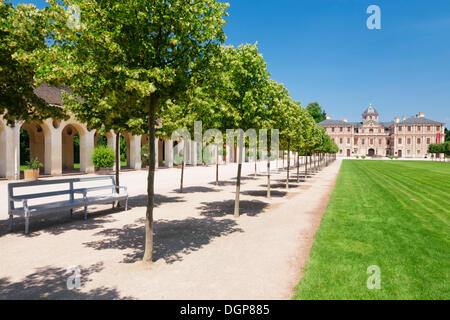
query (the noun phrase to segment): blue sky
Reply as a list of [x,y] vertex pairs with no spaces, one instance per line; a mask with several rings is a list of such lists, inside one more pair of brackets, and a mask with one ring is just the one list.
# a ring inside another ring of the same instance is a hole
[[[293,98],[300,101],[304,107],[311,101],[318,101],[335,120],[345,117],[352,121],[360,120],[362,111],[371,103],[379,112],[382,120],[389,121],[395,116],[411,116],[421,111],[426,113],[426,117],[450,124],[450,0],[370,0],[230,0],[228,23],[225,29],[228,38],[226,43],[235,45],[258,42],[259,49],[264,56],[273,79],[283,83],[289,90]],[[381,8],[381,30],[370,30],[366,27],[367,7],[373,3]],[[39,8],[46,4],[44,0],[34,1],[11,1],[15,4],[20,2],[35,3]]]

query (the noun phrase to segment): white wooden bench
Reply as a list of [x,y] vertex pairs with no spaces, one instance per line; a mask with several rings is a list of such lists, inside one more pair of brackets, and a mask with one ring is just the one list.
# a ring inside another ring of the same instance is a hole
[[[84,219],[87,220],[87,206],[97,204],[105,204],[112,203],[113,207],[115,202],[125,200],[125,212],[128,208],[128,194],[126,186],[116,186],[114,176],[100,176],[98,177],[93,177],[69,179],[47,180],[41,180],[29,182],[8,183],[8,197],[9,231],[12,231],[13,225],[13,216],[20,216],[25,218],[25,234],[29,234],[29,222],[30,216],[39,213],[59,212],[65,210],[69,210],[72,217],[73,210],[79,208],[84,208]],[[67,195],[67,199],[42,203],[43,201],[37,204],[29,204],[30,200],[61,196]],[[87,182],[108,183],[105,185],[90,187],[80,187],[76,188],[76,185],[85,183]],[[33,191],[33,193],[27,194],[23,191],[31,187],[41,187],[42,192]],[[111,190],[112,193],[91,195],[93,191]],[[55,191],[45,191],[52,187],[59,189]],[[21,207],[15,207],[16,202],[22,203]],[[18,192],[21,188],[23,192]]]

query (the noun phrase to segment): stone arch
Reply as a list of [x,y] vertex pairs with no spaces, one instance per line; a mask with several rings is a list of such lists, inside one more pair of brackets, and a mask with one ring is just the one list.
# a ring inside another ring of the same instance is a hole
[[165,140],[161,139],[163,138],[158,138],[158,164],[159,166],[163,166],[164,165],[163,161],[167,160],[165,158]]
[[[69,121],[61,123],[62,147],[61,146],[62,156],[62,169],[66,171],[72,171],[89,172],[93,171],[91,156],[94,146],[94,137],[95,131],[88,131],[86,127],[74,121]],[[78,134],[80,143],[79,148],[79,169],[74,167],[74,159],[73,140],[76,134]]]
[[25,155],[19,155],[19,163],[22,164],[29,160],[36,158],[45,166],[40,169],[41,174],[46,171],[46,165],[48,165],[48,161],[46,161],[46,152],[49,148],[47,145],[48,138],[51,133],[46,123],[40,122],[24,122],[20,128],[24,130],[20,135],[20,139],[21,143],[25,142],[23,138],[26,131],[29,149],[29,153],[27,159],[20,158]]
[[126,165],[123,167],[130,168],[131,165],[130,164],[131,157],[130,156],[130,142],[132,135],[129,133],[126,132],[121,134],[121,143],[123,143],[122,140],[124,140],[126,144],[126,155],[125,153],[126,161]]
[[106,137],[106,145],[112,149],[115,150],[115,134],[109,131],[104,134],[100,134],[97,132],[95,132],[94,139],[94,146],[95,148],[98,147],[99,142],[99,138],[103,136],[105,139]]

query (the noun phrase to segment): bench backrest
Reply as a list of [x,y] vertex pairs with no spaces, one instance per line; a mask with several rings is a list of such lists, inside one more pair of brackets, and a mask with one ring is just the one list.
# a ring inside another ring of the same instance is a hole
[[[22,199],[35,199],[56,196],[65,195],[69,195],[69,199],[73,200],[76,192],[83,189],[93,190],[98,189],[105,189],[105,186],[101,187],[85,188],[78,189],[73,187],[75,183],[80,183],[94,181],[111,181],[111,186],[115,186],[115,176],[104,176],[88,177],[67,179],[45,180],[41,180],[24,182],[8,183],[8,199],[12,199],[9,202],[9,210],[14,210],[14,201],[13,201],[16,196]],[[68,188],[60,190],[41,192],[36,192],[28,194],[15,195],[14,191],[20,188],[28,187],[32,187],[60,185],[63,185],[66,184]]]

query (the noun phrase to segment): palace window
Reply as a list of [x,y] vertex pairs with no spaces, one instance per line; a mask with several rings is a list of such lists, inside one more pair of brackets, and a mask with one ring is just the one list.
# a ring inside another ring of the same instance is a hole
[[427,144],[430,144],[431,143],[431,139],[429,138],[427,138]]
[[412,127],[410,126],[406,127],[408,128],[408,132],[411,132],[412,131]]
[[381,128],[379,128],[378,131],[378,133],[381,133]]
[[417,129],[419,131],[421,131],[421,126],[418,126]]
[[358,138],[354,138],[354,143],[355,145],[358,144]]
[[408,138],[407,140],[407,144],[411,144],[411,138]]
[[361,142],[364,146],[365,143],[365,141],[364,137],[361,141]]
[[347,129],[347,132],[350,132],[351,130],[351,128],[349,126]]
[[402,131],[402,126],[399,126],[398,129],[398,131]]
[[374,140],[372,139],[370,139],[370,145],[373,145],[374,144]]
[[402,138],[398,138],[398,144],[402,144]]
[[419,138],[417,138],[417,144],[421,144],[421,139]]
[[431,131],[431,126],[427,126],[427,131]]
[[350,140],[351,142],[350,138],[347,138],[347,144],[350,144]]
[[335,128],[333,126],[331,129],[332,132],[335,132]]
[[343,132],[343,128],[341,126],[340,128],[340,132]]
[[379,139],[379,145],[383,144],[382,143],[382,139]]
[[340,138],[340,144],[344,143],[343,142],[343,140],[344,139]]
[[371,128],[369,131],[370,134],[373,134],[374,132],[373,128],[372,130]]
[[440,126],[436,126],[436,129],[439,133],[440,131]]

